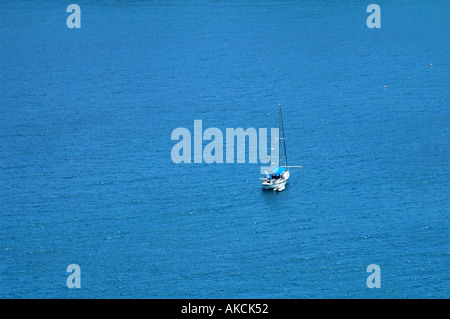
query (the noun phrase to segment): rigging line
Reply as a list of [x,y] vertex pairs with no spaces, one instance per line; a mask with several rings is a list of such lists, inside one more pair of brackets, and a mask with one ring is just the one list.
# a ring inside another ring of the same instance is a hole
[[[281,104],[279,104],[279,135],[283,134],[281,132],[282,126],[281,128],[282,123],[281,110]],[[280,161],[281,155],[281,145],[280,140],[278,142],[278,165],[280,165],[281,159]],[[282,137],[280,136],[279,136],[279,139]]]
[[285,141],[284,128],[284,124],[282,116],[281,103],[280,106],[280,116],[281,124],[282,136],[284,149],[285,165],[286,167],[287,165],[287,159],[286,146]]
[[291,175],[300,170],[302,168],[299,168],[295,170],[289,173],[291,174]]

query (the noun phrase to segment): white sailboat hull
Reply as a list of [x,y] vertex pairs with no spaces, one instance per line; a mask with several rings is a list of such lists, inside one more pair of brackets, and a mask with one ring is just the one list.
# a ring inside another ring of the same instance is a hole
[[264,182],[262,186],[263,188],[264,189],[271,190],[279,188],[281,186],[285,186],[287,182],[286,179],[284,182],[269,184],[264,184]]
[[286,171],[280,179],[266,181],[264,180],[263,179],[262,186],[263,189],[272,190],[276,189],[282,186],[285,186],[289,178],[289,171]]

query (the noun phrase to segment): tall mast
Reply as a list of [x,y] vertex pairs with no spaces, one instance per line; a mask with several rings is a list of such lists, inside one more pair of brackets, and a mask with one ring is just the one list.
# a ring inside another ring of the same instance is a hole
[[[279,125],[281,132],[280,136],[282,136],[283,137],[279,138],[283,140],[285,164],[286,167],[287,165],[287,157],[285,140],[284,131],[284,125],[283,121],[282,116],[281,104],[279,104],[279,113],[280,111]],[[281,157],[281,144],[279,144],[279,154]]]
[[278,166],[281,166],[280,160],[281,158],[281,146],[282,132],[282,128],[281,111],[281,104],[279,104],[279,155]]

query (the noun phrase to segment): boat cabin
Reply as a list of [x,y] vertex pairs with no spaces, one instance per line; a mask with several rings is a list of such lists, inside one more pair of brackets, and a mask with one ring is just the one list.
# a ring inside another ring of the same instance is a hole
[[281,178],[284,173],[285,171],[286,173],[286,168],[282,167],[276,167],[272,169],[272,173],[271,175],[267,174],[266,177],[268,179],[276,179],[274,180]]

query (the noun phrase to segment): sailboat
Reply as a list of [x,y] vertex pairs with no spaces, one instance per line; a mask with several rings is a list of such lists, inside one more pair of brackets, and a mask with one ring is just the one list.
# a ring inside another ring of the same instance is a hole
[[277,164],[278,166],[273,167],[270,173],[266,172],[264,178],[261,178],[262,182],[262,188],[265,189],[277,191],[281,191],[285,189],[286,184],[290,176],[289,167],[303,167],[301,166],[287,166],[287,159],[286,146],[284,132],[284,126],[283,122],[281,104],[279,104],[279,121],[280,139],[283,143],[284,162],[284,166],[281,166],[280,158],[282,153],[281,152],[281,142],[279,142],[279,158]]

